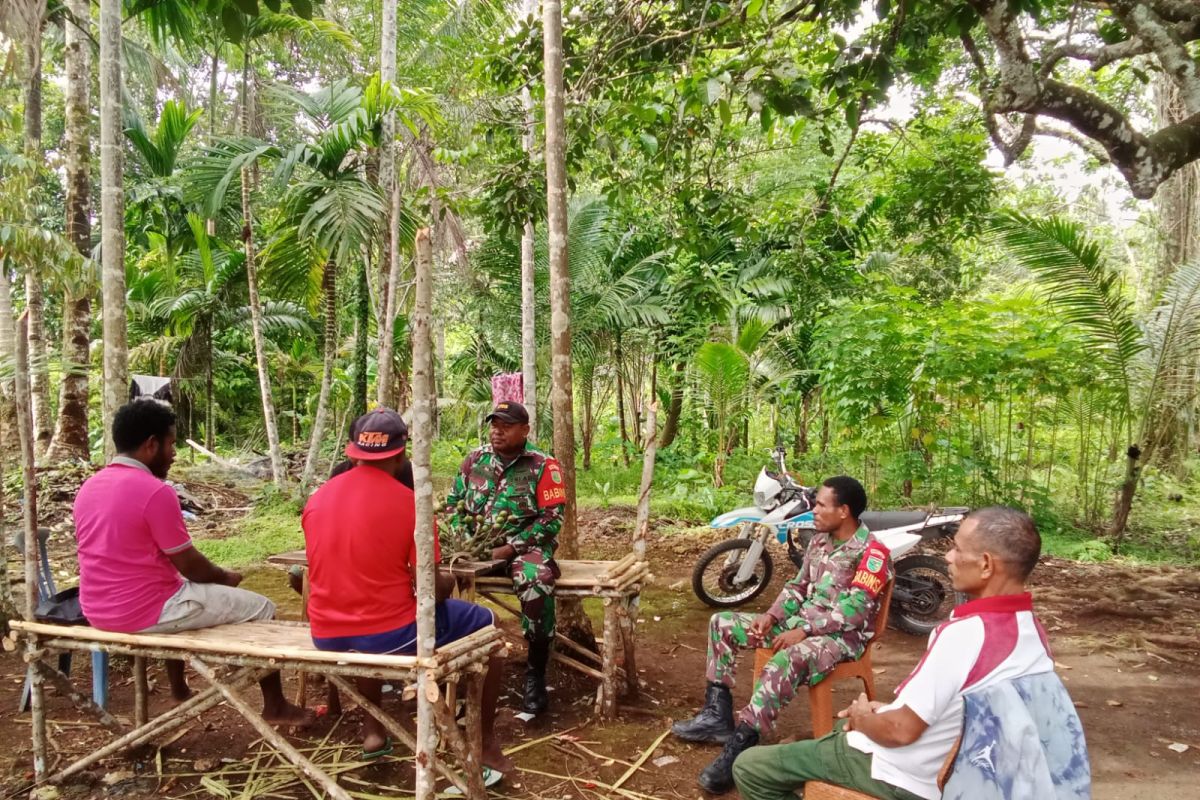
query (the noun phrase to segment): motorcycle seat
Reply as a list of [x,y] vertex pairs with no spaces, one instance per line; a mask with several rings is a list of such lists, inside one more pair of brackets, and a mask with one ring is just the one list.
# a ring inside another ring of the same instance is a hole
[[930,516],[924,511],[895,511],[873,512],[868,511],[861,515],[860,522],[867,526],[868,530],[875,531],[923,523]]

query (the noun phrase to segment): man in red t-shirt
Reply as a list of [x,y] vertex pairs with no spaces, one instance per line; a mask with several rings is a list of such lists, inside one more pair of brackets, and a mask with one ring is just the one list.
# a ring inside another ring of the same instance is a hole
[[[399,413],[382,407],[355,420],[345,452],[356,466],[328,480],[309,500],[302,515],[310,582],[308,610],[314,644],[321,650],[410,655],[416,652],[416,605],[413,568],[416,564],[414,492],[397,479],[407,463],[405,453],[408,431]],[[494,623],[493,612],[475,604],[448,598],[454,582],[448,574],[437,581],[436,646],[441,646]],[[482,701],[483,764],[504,773],[513,767],[495,740],[493,726],[501,676],[501,660],[493,657],[486,675]],[[392,746],[381,723],[368,714],[364,727],[363,756],[368,759],[389,753]],[[380,703],[383,682],[373,679],[358,679],[358,688],[371,702]],[[435,556],[440,559],[435,536]]]

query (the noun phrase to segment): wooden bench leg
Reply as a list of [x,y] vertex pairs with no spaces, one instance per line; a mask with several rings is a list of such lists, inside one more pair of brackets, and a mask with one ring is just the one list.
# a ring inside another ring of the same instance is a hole
[[[309,622],[308,605],[310,594],[310,587],[309,572],[307,568],[303,568],[301,600],[301,622]],[[308,673],[301,670],[298,676],[298,686],[296,696],[295,705],[303,708],[307,706]],[[334,703],[330,702],[327,707],[331,710]]]
[[624,598],[618,610],[619,615],[621,638],[624,651],[624,663],[626,691],[627,695],[635,698],[639,692],[635,642],[637,617],[640,600],[640,596],[636,595],[631,597]]
[[604,642],[601,648],[603,677],[599,702],[598,714],[602,718],[611,718],[616,715],[617,697],[617,672],[616,655],[619,645],[620,636],[618,632],[617,605],[615,598],[604,597]]

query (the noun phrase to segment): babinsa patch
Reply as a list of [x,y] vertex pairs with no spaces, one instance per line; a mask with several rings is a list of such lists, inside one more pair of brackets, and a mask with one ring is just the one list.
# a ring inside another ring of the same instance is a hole
[[867,592],[871,597],[875,597],[882,591],[888,580],[888,563],[890,555],[886,547],[877,542],[871,542],[864,552],[856,571],[851,586],[860,588]]

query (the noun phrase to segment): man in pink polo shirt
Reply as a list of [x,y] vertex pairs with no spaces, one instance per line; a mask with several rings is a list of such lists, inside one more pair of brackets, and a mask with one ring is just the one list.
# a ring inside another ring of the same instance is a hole
[[[265,597],[236,587],[243,579],[239,573],[215,566],[192,545],[174,489],[164,482],[175,457],[176,417],[170,406],[153,399],[137,399],[119,408],[113,420],[113,439],[119,455],[82,485],[74,505],[82,609],[90,624],[99,629],[122,632],[170,633],[274,617],[274,605]],[[313,714],[285,701],[278,672],[263,678],[264,718],[276,724],[304,725],[312,723]],[[178,701],[189,697],[182,661],[167,661],[172,694]]]
[[931,635],[927,651],[912,673],[900,685],[892,703],[869,702],[864,694],[838,716],[846,722],[820,739],[748,749],[735,761],[733,774],[743,800],[792,800],[806,781],[819,780],[843,786],[886,800],[937,800],[943,795],[937,784],[938,772],[963,728],[963,696],[1025,676],[1051,672],[1054,668],[1043,629],[1032,612],[1032,598],[1024,586],[1040,554],[1040,537],[1031,518],[1022,512],[1002,506],[973,511],[961,525],[947,558],[954,588],[972,597]]

